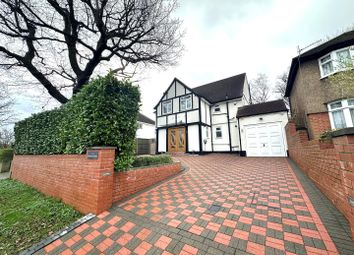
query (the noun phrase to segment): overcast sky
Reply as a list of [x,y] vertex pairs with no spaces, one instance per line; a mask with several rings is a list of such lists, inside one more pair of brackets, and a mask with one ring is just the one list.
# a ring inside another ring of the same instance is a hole
[[[181,0],[179,10],[174,14],[183,21],[183,27],[186,33],[183,41],[186,51],[176,67],[165,70],[148,70],[144,72],[144,78],[140,82],[142,97],[142,113],[154,119],[153,108],[169,85],[174,77],[178,78],[191,88],[241,73],[246,72],[249,80],[253,79],[259,72],[266,73],[269,77],[271,82],[289,66],[292,58],[297,55],[297,46],[304,47],[324,37],[333,35],[354,24],[354,0],[225,0]],[[38,103],[21,97],[17,102],[15,109],[23,117],[40,109]]]

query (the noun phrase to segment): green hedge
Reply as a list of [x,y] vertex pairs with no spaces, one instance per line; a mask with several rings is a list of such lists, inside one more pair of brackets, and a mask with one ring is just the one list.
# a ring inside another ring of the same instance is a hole
[[160,155],[158,156],[148,156],[136,157],[133,162],[132,165],[132,167],[139,167],[150,166],[155,165],[172,163],[173,161],[171,156],[167,155]]
[[0,149],[0,173],[5,172],[11,171],[10,170],[11,163],[13,156],[13,150],[11,149]]
[[135,136],[137,128],[137,122],[140,103],[140,95],[139,88],[133,85],[128,81],[118,81],[111,73],[106,76],[97,78],[88,84],[67,103],[59,108],[49,111],[36,114],[31,117],[19,122],[15,126],[15,150],[17,154],[81,154],[85,152],[86,148],[94,146],[113,146],[117,147],[117,159],[114,166],[118,169],[124,169],[129,167],[133,160],[135,145]]
[[13,157],[13,150],[11,149],[0,149],[0,162],[7,161],[11,161]]

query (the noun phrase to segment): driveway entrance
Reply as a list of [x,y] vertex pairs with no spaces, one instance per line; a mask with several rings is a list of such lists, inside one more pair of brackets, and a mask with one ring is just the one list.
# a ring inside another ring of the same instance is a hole
[[337,236],[342,236],[345,247],[335,244],[330,234],[293,171],[286,158],[243,158],[226,154],[212,154],[205,156],[183,156],[178,159],[191,168],[185,173],[131,199],[122,204],[117,204],[109,211],[82,225],[46,247],[37,254],[57,254],[62,252],[66,254],[168,254],[333,254],[354,254],[354,249],[350,239],[346,241],[346,231],[344,226],[337,226]]

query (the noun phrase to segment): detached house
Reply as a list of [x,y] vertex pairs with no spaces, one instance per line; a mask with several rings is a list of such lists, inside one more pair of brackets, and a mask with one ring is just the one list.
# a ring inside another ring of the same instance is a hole
[[[286,144],[284,132],[284,127],[287,122],[287,111],[284,102],[273,105],[271,110],[264,112],[261,107],[256,111],[252,108],[258,105],[251,105],[250,89],[245,72],[238,75],[200,86],[192,88],[175,78],[167,89],[155,107],[156,115],[156,153],[168,153],[184,152],[195,153],[212,152],[238,152],[243,155],[254,156],[286,156]],[[237,117],[238,110],[243,106],[248,106],[247,111],[255,113]],[[274,122],[278,123],[274,130],[266,125]],[[283,118],[273,115],[283,111]],[[262,114],[269,115],[263,118],[262,116],[253,117]],[[276,145],[280,149],[274,149]],[[265,106],[266,110],[268,102]]]
[[285,96],[290,98],[290,102],[291,114],[298,128],[306,128],[311,139],[318,139],[323,132],[333,129],[337,129],[354,126],[354,89],[344,95],[338,87],[331,83],[328,77],[342,71],[340,63],[354,60],[354,31],[349,31],[323,43],[293,58],[291,64]]

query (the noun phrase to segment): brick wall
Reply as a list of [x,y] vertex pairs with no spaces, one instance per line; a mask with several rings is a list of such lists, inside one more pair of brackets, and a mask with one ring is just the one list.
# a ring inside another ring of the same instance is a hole
[[329,112],[323,112],[321,113],[317,113],[309,114],[308,117],[308,126],[311,140],[312,139],[319,139],[322,133],[331,129],[329,116],[328,113]]
[[[168,165],[133,170],[126,172],[114,172],[114,167],[115,149],[109,147],[105,148],[96,148],[92,150],[88,150],[87,155],[15,155],[11,166],[12,174],[11,178],[22,182],[36,188],[44,194],[58,198],[83,213],[93,213],[98,214],[110,208],[112,203],[125,198],[181,171],[181,166],[179,162]],[[88,159],[88,154],[92,152],[98,152],[98,159]]]
[[154,184],[171,176],[176,174],[181,171],[181,167],[180,162],[169,165],[164,165],[157,167],[139,169],[135,170],[131,170],[127,172],[119,172],[114,174],[113,202],[116,202],[125,198]]
[[286,128],[288,146],[289,150],[289,155],[297,164],[312,180],[316,185],[332,202],[345,216],[351,224],[353,238],[354,236],[354,208],[349,204],[348,197],[354,198],[354,135],[344,135],[322,143],[319,139],[308,140],[306,130],[302,130],[296,131],[294,123],[289,122]]
[[88,159],[86,155],[15,155],[12,164],[12,178],[20,181],[34,187],[47,195],[55,197],[72,206],[83,213],[93,213],[97,214],[110,208],[112,204],[113,178],[115,152],[114,148],[103,148],[95,150],[89,150],[87,152],[98,151],[98,159]]

